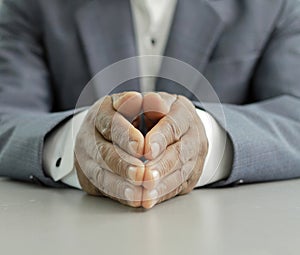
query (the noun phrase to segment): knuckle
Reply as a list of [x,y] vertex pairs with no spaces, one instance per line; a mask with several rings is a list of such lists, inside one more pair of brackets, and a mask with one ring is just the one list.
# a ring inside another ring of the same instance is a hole
[[166,98],[173,97],[175,96],[166,92],[158,92],[158,93],[162,98]]
[[120,158],[116,159],[116,165],[115,169],[116,173],[120,175],[121,176],[125,177],[126,176],[126,172],[128,171],[123,171],[128,169],[127,164],[124,160],[123,162],[123,159],[119,157]]
[[83,144],[84,140],[82,135],[80,134],[82,133],[78,133],[77,138],[76,136],[75,149],[74,147],[75,151],[76,152],[82,151]]
[[106,170],[105,172],[102,180],[101,187],[101,191],[105,193],[109,196],[114,199],[118,199],[122,197],[122,193],[121,189],[123,186],[123,185],[122,181],[118,178],[113,178]]
[[121,150],[116,148],[116,147],[108,145],[109,146],[102,146],[99,151],[101,156],[101,158],[103,161],[103,165],[112,172],[120,176],[125,177],[126,177],[127,170],[129,166],[129,160],[127,155],[124,155]]
[[200,142],[199,145],[199,156],[201,157],[205,157],[207,155],[209,143],[208,145],[208,142],[206,138],[205,140]]
[[171,133],[177,142],[180,138],[182,134],[182,131],[180,127],[176,121],[176,120],[171,117],[172,116],[167,115],[165,118],[165,129],[169,135]]
[[180,99],[178,99],[176,108],[187,122],[189,123],[197,121],[199,118],[195,107],[192,102],[188,99],[182,96],[179,96]]
[[90,130],[85,123],[83,123],[76,136],[76,140],[75,138],[76,143],[75,145],[79,146],[83,146],[84,143],[85,145],[85,142],[89,136]]
[[97,162],[98,162],[103,165],[103,163],[107,160],[108,156],[108,150],[107,146],[103,143],[98,143],[95,147],[94,145],[94,150],[93,154]]
[[177,100],[177,96],[174,94],[170,94],[166,92],[158,92],[158,94],[169,106],[170,108],[172,104]]
[[175,187],[173,188],[176,188],[184,182],[185,182],[186,178],[185,177],[182,173],[183,172],[179,170],[178,172],[177,170],[177,172],[174,179],[175,179]]
[[89,124],[94,124],[95,120],[97,116],[97,111],[95,107],[96,106],[92,106],[89,110],[86,116],[85,120],[86,120],[85,122]]
[[105,138],[110,140],[111,138],[112,128],[112,124],[111,117],[109,115],[105,114],[99,114],[97,122],[100,123],[99,130],[98,130]]
[[95,183],[93,184],[99,187],[98,188],[101,190],[103,189],[103,187],[105,176],[105,171],[101,168],[97,168],[99,169],[94,169],[95,176],[94,178],[96,179],[93,179],[97,182]]
[[189,161],[188,163],[184,165],[181,169],[181,172],[182,180],[185,181],[191,176],[195,167],[196,162],[194,161]]
[[198,141],[198,139],[195,139],[195,136],[187,136],[182,139],[182,144],[181,149],[184,162],[186,162],[193,158],[200,153],[199,152],[201,146],[201,142]]
[[[114,164],[116,165],[116,169],[119,170],[121,170],[123,168],[124,164],[123,159],[122,161],[122,157],[121,159],[120,157],[116,159],[113,161],[117,163]],[[121,171],[117,171],[119,172]]]
[[103,104],[105,101],[107,97],[106,95],[105,97],[104,97],[100,99],[91,106],[87,114],[86,119],[87,122],[91,123],[95,124],[94,123],[97,118],[99,114],[100,112],[101,114],[102,109],[101,109]]
[[190,155],[187,153],[188,152],[184,150],[182,146],[182,142],[178,142],[174,145],[174,149],[177,156],[181,162],[181,164],[185,163],[188,159],[187,160],[187,155]]
[[160,197],[162,197],[172,193],[173,192],[179,187],[180,187],[185,180],[183,180],[180,171],[177,171],[177,172],[163,179],[160,184],[157,188],[158,193]]
[[190,109],[195,109],[195,107],[191,101],[192,100],[190,100],[186,97],[182,95],[178,95],[178,100],[179,100],[184,103],[185,103],[186,106]]
[[167,158],[162,159],[159,164],[159,169],[158,169],[161,174],[161,176],[164,176],[168,173],[166,172],[171,172],[173,169],[173,163],[172,159],[167,157]]
[[168,193],[170,192],[169,187],[164,179],[156,189],[158,193],[158,198],[160,198],[160,199]]
[[131,126],[129,125],[127,126],[124,120],[122,120],[123,117],[119,114],[117,113],[111,121],[109,129],[109,135],[112,141],[116,142],[119,145],[124,148],[127,148],[129,143],[128,141],[129,141],[130,130]]
[[150,164],[146,166],[149,171],[157,170],[160,174],[160,177],[163,177],[170,173],[171,173],[180,168],[182,164],[177,154],[175,146],[172,146],[167,149],[167,150],[163,155],[154,162],[150,162]]
[[[101,185],[103,182],[104,177],[104,173],[102,169],[98,166],[94,164],[94,162],[88,160],[82,168],[80,165],[80,168],[86,179],[89,182],[96,187],[96,188],[101,189]],[[86,181],[85,182],[86,184]]]

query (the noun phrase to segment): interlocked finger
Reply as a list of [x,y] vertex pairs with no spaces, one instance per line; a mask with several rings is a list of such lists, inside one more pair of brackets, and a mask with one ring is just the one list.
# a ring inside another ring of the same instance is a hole
[[196,135],[193,129],[190,129],[179,141],[167,147],[166,151],[162,153],[159,157],[152,161],[150,161],[146,164],[144,180],[143,186],[148,189],[153,189],[161,179],[175,171],[182,168],[184,164],[192,160],[196,161],[196,158],[199,154],[199,139],[196,138]]
[[142,205],[143,207],[148,209],[153,207],[155,205],[160,202],[162,202],[175,196],[181,192],[182,175],[180,170],[178,170],[166,177],[160,182],[159,183],[156,188],[151,190],[145,189],[143,190]]
[[137,92],[123,92],[125,93],[116,94],[112,95],[113,108],[118,112],[128,119],[130,122],[138,116],[139,116],[142,110],[143,102],[143,98],[141,94]]
[[[88,181],[96,187],[102,195],[106,196],[130,206],[137,207],[141,206],[142,192],[142,186],[136,186],[127,181],[123,178],[117,175],[106,169],[101,168],[95,161],[91,159],[85,162],[85,169],[84,175]],[[79,172],[82,167],[82,164],[77,164],[77,167],[80,166]]]
[[105,168],[118,175],[130,181],[136,185],[141,185],[144,175],[144,165],[142,161],[134,157],[117,147],[108,142],[102,142],[98,147],[98,151],[95,155],[95,159],[101,167]]
[[[113,106],[113,100],[110,96],[106,96],[103,100],[99,108],[95,118],[95,124],[96,128],[105,139],[117,145],[125,151],[136,157],[140,157],[143,153],[144,142],[144,138],[140,131],[133,126],[123,115],[115,110]],[[124,107],[125,103],[120,105],[116,103],[119,108],[128,115],[129,113],[124,111],[125,105]],[[131,110],[136,114],[136,109]]]
[[171,95],[167,93],[161,92],[157,93],[151,92],[150,93],[146,93],[144,96],[143,105],[143,110],[145,117],[145,121],[148,132],[149,131],[157,124],[160,119],[167,115],[170,110],[172,105],[176,100],[177,97],[175,95]]
[[176,142],[187,132],[193,123],[193,114],[190,110],[185,103],[181,102],[180,100],[176,100],[172,105],[169,113],[158,122],[151,130],[146,136],[145,141],[145,157],[150,160],[154,159],[164,151],[167,147],[167,146]]

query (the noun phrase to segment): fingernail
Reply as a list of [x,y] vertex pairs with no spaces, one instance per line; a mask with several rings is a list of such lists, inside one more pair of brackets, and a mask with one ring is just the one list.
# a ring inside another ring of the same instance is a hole
[[136,167],[132,167],[132,166],[128,168],[128,176],[130,180],[135,181],[136,180],[136,176],[137,168]]
[[160,147],[158,143],[152,143],[151,146],[152,158],[156,158],[159,154],[160,150]]
[[154,170],[150,173],[152,174],[152,178],[155,182],[156,181],[160,178],[160,174],[159,171],[155,170]]
[[148,190],[154,189],[159,183],[160,175],[160,173],[156,170],[152,170],[152,171],[147,173],[146,175],[146,179],[148,180],[144,180],[143,185],[143,187],[147,189]]
[[157,190],[153,189],[155,190],[151,190],[148,194],[149,196],[149,200],[156,200],[158,198],[158,194]]
[[134,141],[130,141],[129,143],[129,147],[130,147],[132,153],[135,153],[133,154],[137,153],[138,149],[138,142]]
[[125,196],[126,200],[130,201],[134,201],[134,193],[132,189],[128,188],[126,188],[125,191]]
[[152,190],[148,192],[147,191],[147,196],[146,196],[143,204],[144,208],[150,209],[151,208],[158,202],[158,194],[157,190],[153,189],[155,190]]

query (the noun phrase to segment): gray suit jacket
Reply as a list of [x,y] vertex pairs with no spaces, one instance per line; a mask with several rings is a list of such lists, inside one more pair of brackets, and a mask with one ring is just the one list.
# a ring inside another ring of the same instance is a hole
[[[234,149],[234,160],[231,174],[227,180],[218,183],[219,186],[233,184],[242,179],[246,182],[255,182],[294,178],[300,176],[300,1],[294,0],[179,0],[165,55],[185,61],[203,73],[211,83],[223,103],[227,123],[226,128],[219,114],[210,111],[214,116],[226,129],[233,143]],[[119,60],[137,55],[129,0],[4,0],[0,12],[0,175],[57,186],[54,182],[43,173],[42,160],[43,142],[48,133],[63,121],[72,116],[72,110],[82,89],[93,75],[107,66]],[[173,86],[165,87],[163,80],[158,80],[156,89],[179,94],[184,93]],[[139,90],[139,85],[136,80],[127,85],[126,90]]]

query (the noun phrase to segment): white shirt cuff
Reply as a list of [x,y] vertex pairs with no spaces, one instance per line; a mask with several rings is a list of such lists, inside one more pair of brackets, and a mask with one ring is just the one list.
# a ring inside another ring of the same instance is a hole
[[54,130],[46,140],[44,145],[43,158],[44,169],[47,175],[51,177],[55,181],[61,181],[66,184],[73,187],[81,189],[74,166],[74,153],[75,139],[78,133],[82,123],[88,111],[83,111],[75,116],[60,127]]
[[206,112],[199,109],[196,110],[204,126],[209,145],[208,148],[208,152],[205,161],[202,174],[196,186],[199,187],[207,185],[227,178],[230,174],[232,166],[233,146],[226,132],[209,113]]

